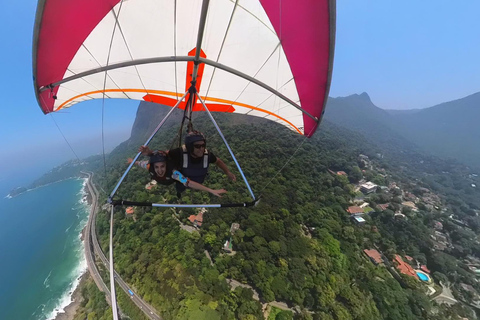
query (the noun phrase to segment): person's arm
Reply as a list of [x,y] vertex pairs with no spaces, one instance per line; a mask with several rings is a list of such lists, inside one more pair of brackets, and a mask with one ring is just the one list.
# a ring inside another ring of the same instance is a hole
[[236,176],[232,173],[229,170],[227,166],[221,159],[217,157],[217,159],[215,163],[227,176],[230,180],[235,181],[236,181]]
[[201,184],[194,181],[189,180],[188,185],[188,187],[196,190],[205,191],[210,193],[218,197],[221,197],[221,194],[228,192],[224,189],[215,189],[217,190],[211,189]]
[[142,146],[138,148],[140,149],[138,151],[142,153],[142,155],[149,156],[151,156],[153,153],[153,151],[147,146],[142,145]]
[[183,176],[179,171],[175,170],[172,173],[172,179],[173,179],[181,183],[187,187],[197,190],[201,191],[205,191],[210,193],[218,197],[221,197],[221,194],[226,193],[227,191],[223,189],[211,189],[201,184],[191,180]]
[[[135,161],[135,165],[136,165],[145,169],[148,169],[148,161]],[[132,163],[133,159],[132,158],[128,158],[127,161],[128,164]]]

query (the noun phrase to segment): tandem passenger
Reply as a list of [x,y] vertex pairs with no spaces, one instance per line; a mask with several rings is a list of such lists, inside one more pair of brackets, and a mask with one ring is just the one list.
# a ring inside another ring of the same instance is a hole
[[[223,171],[230,180],[236,181],[236,176],[232,173],[230,171],[225,163],[211,152],[206,149],[206,137],[199,131],[190,131],[185,138],[185,143],[182,147],[173,149],[168,152],[168,156],[172,163],[175,169],[179,170],[184,176],[197,183],[203,183],[208,173],[209,164],[214,164]],[[177,197],[187,188],[182,184],[176,183]],[[142,146],[140,150],[143,154],[150,154],[151,150],[147,146]]]
[[[175,183],[182,186],[184,189],[189,188],[202,191],[205,191],[219,197],[228,191],[221,189],[215,190],[207,187],[182,175],[179,171],[174,169],[174,167],[168,157],[166,152],[162,151],[158,151],[152,152],[149,150],[150,157],[149,161],[136,161],[135,165],[139,166],[148,170],[152,179],[162,185],[169,185]],[[141,146],[139,152],[145,152],[147,147]],[[130,158],[126,161],[130,163],[134,160]]]

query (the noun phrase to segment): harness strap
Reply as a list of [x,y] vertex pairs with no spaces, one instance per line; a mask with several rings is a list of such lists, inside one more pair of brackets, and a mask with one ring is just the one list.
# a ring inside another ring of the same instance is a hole
[[183,168],[187,168],[188,166],[188,153],[186,149],[186,146],[184,145],[182,145],[183,153],[183,157],[182,166]]
[[[189,155],[185,145],[182,145],[183,155],[182,167],[184,168],[188,168],[189,160]],[[206,149],[205,149],[203,157],[203,167],[204,169],[208,168],[209,164],[208,150]]]
[[208,158],[208,153],[207,149],[205,149],[203,159],[203,166],[204,168],[208,168],[208,160],[209,156]]

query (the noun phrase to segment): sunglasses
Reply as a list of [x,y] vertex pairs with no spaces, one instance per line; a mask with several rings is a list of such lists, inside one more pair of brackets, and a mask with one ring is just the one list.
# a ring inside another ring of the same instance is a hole
[[197,149],[205,148],[206,146],[206,144],[194,144],[193,147]]

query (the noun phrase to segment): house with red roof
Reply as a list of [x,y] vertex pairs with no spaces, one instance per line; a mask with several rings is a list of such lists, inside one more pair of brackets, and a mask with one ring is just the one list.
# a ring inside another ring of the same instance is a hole
[[132,215],[134,212],[134,207],[127,207],[125,213],[128,215]]
[[389,204],[390,203],[386,203],[384,204],[380,204],[376,206],[382,211],[384,211],[388,208]]
[[404,261],[403,260],[400,256],[396,254],[394,259],[393,261],[397,268],[399,272],[406,275],[411,276],[416,278],[416,274],[413,268],[409,264]]
[[201,211],[196,215],[190,215],[188,219],[193,225],[197,227],[201,227],[201,226],[203,222],[203,211]]
[[347,212],[351,214],[352,215],[360,215],[364,214],[364,212],[363,208],[362,208],[358,206],[350,206],[347,210]]
[[373,249],[363,249],[364,252],[370,259],[375,265],[383,264],[383,261],[381,255],[377,250]]
[[428,269],[426,265],[422,265],[421,264],[420,269],[426,273],[430,274],[430,270]]

